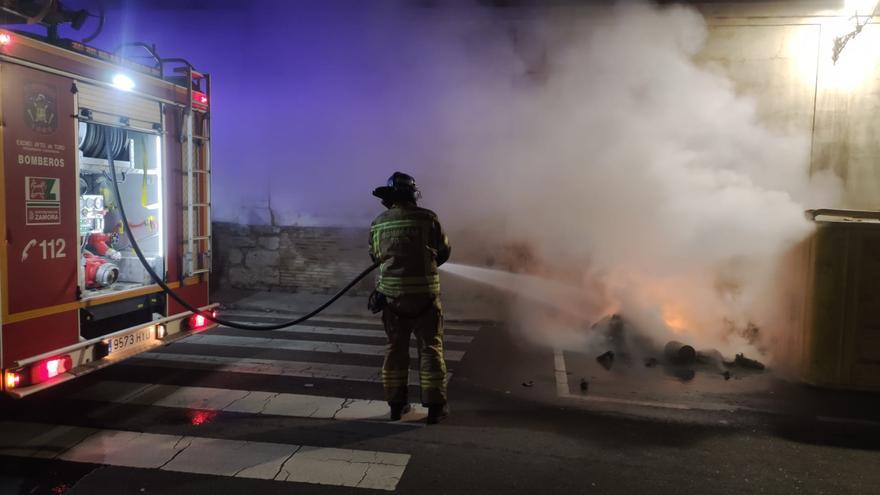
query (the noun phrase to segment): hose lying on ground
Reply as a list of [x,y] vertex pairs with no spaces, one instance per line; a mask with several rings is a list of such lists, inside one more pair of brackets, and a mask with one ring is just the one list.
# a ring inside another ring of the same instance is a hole
[[378,267],[378,263],[372,264],[358,275],[338,292],[323,304],[304,316],[288,321],[274,324],[258,325],[253,325],[229,321],[216,317],[210,312],[204,312],[190,304],[172,290],[155,272],[144,256],[130,228],[123,204],[117,180],[115,165],[108,145],[108,164],[111,171],[113,188],[125,233],[131,246],[139,260],[154,282],[169,296],[186,309],[195,314],[200,314],[214,323],[232,328],[256,331],[270,331],[300,324],[320,313],[343,295],[371,272]]

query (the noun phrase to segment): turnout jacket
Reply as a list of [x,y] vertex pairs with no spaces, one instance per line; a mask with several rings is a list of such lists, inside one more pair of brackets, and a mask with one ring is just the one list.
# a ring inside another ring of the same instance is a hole
[[380,263],[380,270],[376,290],[389,297],[397,297],[410,294],[440,294],[439,276],[437,267],[447,261],[451,251],[447,237],[443,232],[436,214],[430,210],[418,207],[414,204],[395,204],[376,218],[372,223],[370,231],[370,253],[373,260]]

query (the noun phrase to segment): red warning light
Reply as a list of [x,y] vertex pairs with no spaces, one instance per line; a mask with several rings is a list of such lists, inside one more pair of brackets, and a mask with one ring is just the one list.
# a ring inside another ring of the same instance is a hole
[[206,316],[202,314],[197,313],[190,316],[187,325],[189,329],[195,331],[204,329],[208,324],[208,320]]
[[68,356],[63,356],[61,357],[45,360],[38,363],[33,367],[31,371],[33,383],[39,383],[48,380],[66,372],[72,367],[72,359]]
[[6,33],[0,33],[0,46],[6,46],[12,43],[13,39],[13,38],[10,34]]
[[208,110],[208,97],[205,93],[198,91],[193,91],[192,99],[192,103],[193,107],[202,110]]

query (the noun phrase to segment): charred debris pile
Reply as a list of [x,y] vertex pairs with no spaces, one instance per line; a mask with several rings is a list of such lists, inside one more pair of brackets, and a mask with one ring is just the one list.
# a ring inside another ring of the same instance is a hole
[[[615,314],[598,322],[590,330],[596,333],[598,349],[603,351],[596,356],[596,362],[606,370],[610,370],[616,366],[643,366],[647,368],[661,368],[682,381],[692,380],[698,372],[703,373],[720,374],[725,380],[762,372],[766,369],[764,364],[741,353],[728,360],[716,349],[698,349],[686,343],[673,340],[658,348],[654,342],[641,334],[620,315]],[[757,332],[756,328],[750,330]]]

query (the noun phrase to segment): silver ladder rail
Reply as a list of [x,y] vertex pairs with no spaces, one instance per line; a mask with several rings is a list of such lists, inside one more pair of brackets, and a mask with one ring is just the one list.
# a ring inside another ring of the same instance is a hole
[[[206,111],[203,117],[199,136],[195,134],[195,110],[193,106],[193,68],[187,65],[187,78],[189,102],[185,117],[185,160],[186,200],[184,206],[187,226],[184,241],[183,273],[185,278],[211,272],[211,241],[212,235],[211,216],[211,166],[209,113]],[[202,148],[201,160],[196,160],[196,140]],[[205,240],[207,248],[203,251],[200,247]],[[204,192],[205,198],[198,197],[200,190]],[[204,163],[204,168],[198,168],[198,162]],[[210,90],[207,86],[205,94],[210,95]],[[199,181],[204,181],[204,187],[200,187]],[[208,76],[204,75],[206,83],[209,84]]]
[[[195,159],[194,155],[193,126],[194,114],[190,103],[186,111],[185,131],[186,137],[186,143],[185,147],[186,153],[185,169],[186,177],[186,190],[187,192],[185,206],[187,219],[187,229],[185,238],[184,265],[184,277],[192,276],[195,269],[195,242],[194,238],[195,230],[194,222],[195,218],[194,202],[195,184],[193,171]],[[191,69],[189,69],[190,76],[188,85],[191,93]]]

